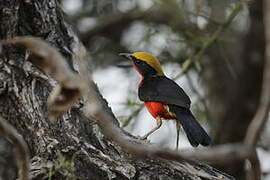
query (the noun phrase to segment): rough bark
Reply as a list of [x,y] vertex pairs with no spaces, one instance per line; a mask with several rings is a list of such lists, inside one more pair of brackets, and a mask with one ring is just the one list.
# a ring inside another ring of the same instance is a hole
[[[55,81],[46,75],[28,61],[27,62],[28,54],[23,48],[12,45],[5,45],[2,49],[0,60],[0,115],[17,129],[27,143],[30,152],[31,160],[31,175],[32,179],[41,179],[52,176],[53,179],[222,179],[234,179],[231,177],[222,173],[207,165],[199,163],[180,163],[150,159],[140,160],[126,152],[102,134],[98,126],[90,119],[86,119],[81,110],[83,104],[79,103],[64,114],[55,122],[49,121],[47,110],[47,98],[52,89],[55,85]],[[5,39],[17,36],[28,35],[39,37],[44,39],[60,51],[68,60],[71,68],[77,42],[76,37],[65,22],[55,0],[1,0],[0,5],[0,38]],[[11,143],[4,139],[0,139],[0,179],[11,180],[15,179],[17,175],[17,170]],[[103,101],[104,106],[111,112],[104,99]]]

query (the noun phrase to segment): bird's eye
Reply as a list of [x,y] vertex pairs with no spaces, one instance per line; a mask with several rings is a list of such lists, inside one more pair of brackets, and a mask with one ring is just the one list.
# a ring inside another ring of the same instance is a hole
[[140,64],[142,62],[140,60],[136,59],[133,61],[137,64]]
[[132,61],[133,59],[134,63],[139,64],[142,62],[136,58],[132,56]]

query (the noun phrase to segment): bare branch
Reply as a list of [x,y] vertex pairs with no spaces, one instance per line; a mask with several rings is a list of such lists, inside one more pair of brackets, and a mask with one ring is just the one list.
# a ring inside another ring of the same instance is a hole
[[192,65],[192,63],[195,63],[199,61],[203,56],[208,48],[213,45],[213,43],[217,41],[221,34],[222,33],[223,33],[232,22],[239,13],[241,12],[242,8],[242,4],[241,2],[237,4],[233,10],[230,14],[225,24],[220,25],[219,27],[211,36],[203,45],[199,51],[195,56],[194,58],[186,69],[181,72],[184,73],[188,70],[190,65]]
[[[44,42],[38,39],[28,38],[19,38],[21,39],[9,40],[8,42],[21,44],[27,47],[38,59],[32,61],[58,81],[59,84],[69,90],[75,90],[78,92],[77,96],[83,95],[86,102],[85,106],[86,112],[86,116],[90,117],[90,116],[94,117],[105,135],[110,138],[118,144],[125,150],[141,158],[157,158],[167,160],[180,161],[178,162],[187,161],[203,161],[212,164],[225,164],[243,160],[252,156],[253,149],[243,145],[237,144],[231,144],[212,147],[208,149],[200,149],[191,152],[189,151],[180,152],[157,148],[147,144],[143,144],[135,141],[133,137],[128,135],[115,123],[116,121],[115,117],[108,113],[103,107],[99,97],[97,88],[91,78],[91,75],[88,70],[84,52],[82,52],[78,57],[80,61],[79,65],[80,67],[81,78],[79,78],[77,74],[73,73],[68,69],[69,67],[65,64],[64,59],[59,53]],[[68,109],[65,109],[58,108],[58,114]],[[56,95],[54,99],[59,99]],[[62,96],[61,92],[58,96]],[[54,102],[56,107],[58,104]],[[73,104],[69,104],[70,107]]]
[[250,166],[251,167],[247,168],[246,177],[247,180],[260,180],[261,178],[261,173],[260,162],[258,158],[258,153],[257,155],[256,149],[254,149],[252,154],[251,155],[249,159],[250,165]]
[[205,115],[207,119],[210,123],[210,124],[214,124],[213,123],[210,112],[207,105],[207,100],[206,102],[207,96],[206,98],[202,97],[202,96],[197,89],[192,81],[192,80],[189,74],[187,73],[186,75],[187,81],[191,90],[194,94],[196,94],[199,99],[199,100],[202,104],[204,108]]
[[246,145],[255,146],[262,131],[268,118],[268,115],[270,107],[270,55],[270,2],[266,0],[264,2],[264,16],[265,32],[266,44],[265,57],[266,57],[263,77],[262,90],[261,94],[260,103],[257,111],[249,126],[246,134],[245,141],[244,141]]
[[179,153],[179,152],[148,146],[150,145],[144,145],[133,143],[134,142],[133,138],[124,134],[122,130],[118,126],[113,123],[116,120],[113,117],[106,113],[101,104],[98,98],[98,94],[95,90],[94,84],[91,78],[90,72],[86,69],[87,65],[85,61],[81,61],[80,66],[80,71],[82,74],[84,82],[89,82],[90,85],[87,89],[84,95],[87,105],[87,115],[91,115],[96,117],[97,122],[105,135],[109,137],[124,149],[129,152],[141,158],[157,158],[176,161],[182,162],[185,161],[202,161],[207,162],[211,164],[225,164],[243,160],[249,157],[251,153],[251,149],[242,145],[236,144],[223,145],[214,147],[207,149],[202,149],[191,152],[190,151],[184,152]]
[[[263,76],[262,89],[259,107],[248,128],[244,142],[247,146],[254,147],[254,150],[256,145],[262,131],[265,125],[268,118],[270,106],[270,51],[270,1],[266,0],[264,2],[264,13],[265,35],[266,42],[265,57],[265,63]],[[249,159],[251,164],[251,170],[247,171],[247,175],[251,179],[259,180],[261,175],[260,164],[258,159],[258,155],[255,149],[252,155]]]
[[137,109],[134,110],[124,122],[123,122],[121,127],[124,128],[128,126],[134,117],[135,117],[140,113],[143,108],[143,104],[140,104],[138,108],[137,106]]
[[13,144],[15,148],[15,155],[17,159],[17,161],[19,172],[19,180],[28,180],[29,178],[29,160],[28,149],[26,144],[22,137],[19,134],[13,127],[6,122],[0,117],[0,135],[4,137],[10,141]]

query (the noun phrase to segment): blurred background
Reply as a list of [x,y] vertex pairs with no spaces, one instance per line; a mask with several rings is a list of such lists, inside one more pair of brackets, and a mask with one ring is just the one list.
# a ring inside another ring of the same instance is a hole
[[[213,144],[220,144],[244,141],[243,140],[247,128],[256,111],[261,91],[262,76],[264,64],[264,56],[265,42],[263,22],[263,6],[261,0],[252,1],[228,0],[100,0],[60,0],[60,4],[65,14],[66,19],[77,33],[80,39],[88,49],[91,62],[94,79],[124,129],[134,135],[142,136],[155,126],[155,122],[137,97],[137,86],[139,77],[127,61],[117,55],[121,52],[127,52],[144,51],[149,52],[158,57],[161,62],[167,76],[175,80],[186,92],[192,99],[192,110],[198,120],[210,134],[213,139]],[[150,136],[149,140],[163,147],[175,149],[176,131],[174,122],[166,121],[160,129]],[[263,174],[263,179],[270,179],[270,124],[268,121],[257,149],[261,162]],[[240,179],[244,179],[243,166],[240,164],[227,167],[216,167]],[[191,148],[183,132],[180,141],[180,149]]]

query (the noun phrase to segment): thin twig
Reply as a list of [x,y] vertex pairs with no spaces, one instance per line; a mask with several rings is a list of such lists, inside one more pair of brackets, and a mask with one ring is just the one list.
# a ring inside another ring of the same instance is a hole
[[0,135],[7,139],[8,140],[14,145],[15,149],[15,155],[17,159],[17,161],[19,172],[19,180],[28,180],[29,178],[29,155],[27,146],[24,140],[23,139],[15,129],[0,117]]
[[223,46],[221,42],[219,42],[218,44],[217,42],[219,52],[221,56],[221,57],[224,61],[225,65],[226,65],[228,70],[231,75],[232,79],[235,80],[239,77],[232,63],[225,53],[224,47]]
[[194,93],[198,96],[199,100],[202,104],[204,108],[206,117],[210,122],[212,125],[212,120],[210,112],[207,105],[206,99],[202,97],[198,90],[196,88],[191,79],[190,75],[187,73],[186,75],[187,81],[193,93]]
[[141,103],[138,108],[137,106],[137,109],[132,112],[129,116],[122,124],[122,128],[124,128],[128,126],[133,118],[139,114],[143,108],[143,106]]
[[207,48],[208,48],[219,38],[220,34],[226,30],[227,28],[232,22],[242,9],[242,3],[238,3],[229,16],[228,19],[225,24],[222,24],[215,32],[207,42],[203,44],[203,46],[196,56],[194,60],[195,61],[201,59]]
[[242,9],[242,3],[238,2],[235,7],[229,16],[226,22],[226,23],[223,24],[219,26],[219,27],[212,35],[203,45],[197,54],[196,54],[191,62],[192,63],[189,63],[188,67],[185,68],[185,71],[180,72],[183,74],[192,66],[190,65],[192,65],[200,60],[205,53],[206,50],[215,42],[216,42],[219,37],[220,37],[221,33],[223,33],[232,22]]

